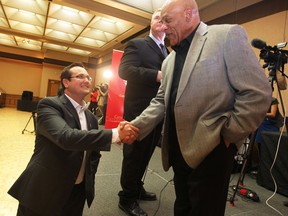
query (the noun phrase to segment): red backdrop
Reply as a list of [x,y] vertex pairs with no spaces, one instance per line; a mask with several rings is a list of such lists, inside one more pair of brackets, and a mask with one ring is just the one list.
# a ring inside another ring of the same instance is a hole
[[118,70],[123,53],[123,51],[113,50],[112,57],[112,76],[109,85],[109,89],[106,114],[105,128],[113,128],[117,127],[120,121],[123,121],[124,102],[124,98],[126,85],[126,81],[122,79],[118,76]]

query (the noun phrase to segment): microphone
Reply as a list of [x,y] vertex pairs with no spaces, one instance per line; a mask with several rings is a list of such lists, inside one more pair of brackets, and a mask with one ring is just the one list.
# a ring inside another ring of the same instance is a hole
[[262,49],[266,47],[267,47],[267,45],[265,41],[255,38],[251,41],[251,45],[256,48],[258,49]]

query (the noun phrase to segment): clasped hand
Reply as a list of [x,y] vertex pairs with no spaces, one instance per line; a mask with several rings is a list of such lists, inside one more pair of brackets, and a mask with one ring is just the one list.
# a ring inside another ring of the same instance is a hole
[[122,143],[131,144],[136,140],[139,134],[139,129],[131,124],[130,122],[124,121],[122,122],[120,122],[117,128],[119,136],[120,139]]

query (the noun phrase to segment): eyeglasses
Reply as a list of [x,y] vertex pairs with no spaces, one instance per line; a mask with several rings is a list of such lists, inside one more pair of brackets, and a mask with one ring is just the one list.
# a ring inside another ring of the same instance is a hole
[[79,75],[68,77],[70,78],[74,78],[82,80],[87,79],[89,81],[93,80],[91,79],[93,78],[88,75],[80,74]]

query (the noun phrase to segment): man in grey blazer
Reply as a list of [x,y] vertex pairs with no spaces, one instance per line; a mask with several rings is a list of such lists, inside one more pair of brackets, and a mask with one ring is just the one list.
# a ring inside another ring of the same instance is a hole
[[138,133],[135,128],[130,128],[125,124],[126,129],[119,131],[120,127],[110,130],[99,130],[97,120],[93,114],[87,109],[87,105],[84,101],[84,97],[90,93],[92,79],[82,64],[78,63],[73,63],[65,68],[61,74],[61,81],[64,91],[59,92],[59,96],[43,98],[39,103],[37,111],[37,128],[34,152],[26,168],[10,189],[8,193],[19,201],[17,216],[81,216],[86,199],[89,208],[94,198],[94,182],[95,176],[101,155],[99,151],[110,151],[111,143],[116,143],[120,141],[125,141],[125,143],[132,143]]
[[156,96],[145,110],[131,123],[140,129],[139,139],[145,137],[158,123],[164,119],[164,123],[162,131],[162,158],[163,166],[166,171],[172,166],[174,173],[174,180],[176,196],[174,211],[174,216],[217,216],[224,215],[230,174],[232,169],[233,159],[236,149],[234,144],[246,137],[255,130],[262,121],[270,105],[271,99],[271,88],[262,68],[259,63],[247,40],[247,36],[243,28],[238,25],[220,25],[208,26],[200,21],[196,0],[168,0],[162,7],[161,16],[166,35],[169,39],[173,50],[164,61],[162,65],[163,79]]

